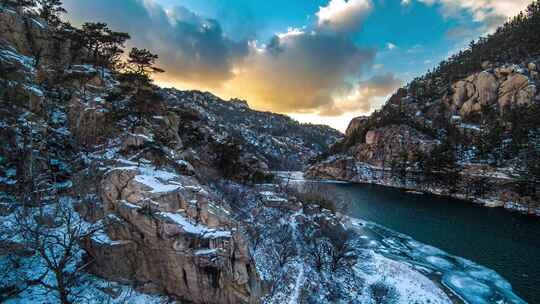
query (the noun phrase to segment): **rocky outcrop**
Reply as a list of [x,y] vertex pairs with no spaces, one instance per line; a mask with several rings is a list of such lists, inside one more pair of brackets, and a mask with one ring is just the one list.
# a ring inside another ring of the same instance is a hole
[[353,157],[343,156],[334,156],[324,161],[311,166],[303,173],[306,178],[317,179],[324,179],[333,180],[352,181],[357,175],[357,161]]
[[74,57],[80,58],[84,56],[85,50],[79,50],[77,55],[73,56],[70,49],[72,44],[70,39],[65,36],[58,40],[59,36],[55,36],[56,33],[49,28],[46,21],[38,17],[27,14],[20,14],[9,8],[2,6],[0,8],[0,46],[5,45],[9,45],[22,55],[33,57],[34,63],[46,65],[51,64],[57,64],[62,65],[68,63]]
[[407,125],[392,125],[368,131],[365,136],[365,143],[356,145],[350,149],[350,154],[358,161],[367,163],[378,166],[384,166],[385,162],[388,164],[392,159],[397,159],[403,156],[403,154],[407,154],[409,158],[413,158],[417,152],[429,153],[439,142]]
[[0,93],[13,102],[25,107],[31,111],[37,113],[41,113],[43,109],[43,104],[45,97],[42,91],[35,83],[36,70],[33,65],[33,58],[21,55],[11,48],[2,49],[0,44],[0,70],[5,76],[0,81]]
[[535,97],[537,90],[536,86],[531,83],[528,77],[522,74],[515,73],[508,76],[506,80],[502,83],[499,92],[499,105],[502,110],[506,109],[516,105],[520,106],[529,104],[535,101],[532,99]]
[[481,112],[482,108],[496,105],[499,110],[504,111],[518,106],[527,105],[533,103],[538,90],[534,84],[535,71],[536,67],[534,63],[530,63],[530,69],[520,68],[516,66],[504,66],[493,69],[486,70],[472,75],[463,80],[458,81],[452,85],[453,93],[449,100],[450,108],[464,117],[472,114]]
[[4,44],[10,45],[16,48],[20,54],[31,56],[40,49],[45,49],[44,45],[50,43],[50,34],[46,29],[44,23],[36,18],[21,15],[10,9],[2,7],[0,9],[0,33]]
[[104,176],[101,185],[101,194],[106,216],[102,221],[105,223],[106,231],[91,238],[86,245],[88,251],[94,261],[92,271],[100,276],[113,280],[134,284],[144,291],[163,293],[177,298],[195,303],[256,303],[260,295],[260,284],[253,261],[250,256],[246,242],[229,215],[230,211],[212,198],[208,191],[201,186],[194,178],[175,174],[149,167],[121,167],[112,170]]
[[101,143],[105,140],[104,136],[107,134],[111,127],[110,115],[108,115],[109,111],[106,106],[95,101],[85,102],[79,98],[76,97],[71,100],[68,114],[68,120],[70,129],[78,143],[86,147],[91,147],[97,144]]
[[[316,179],[333,179],[363,183],[371,183],[451,196],[476,202],[491,207],[499,206],[532,214],[540,214],[540,188],[538,182],[527,172],[524,164],[532,160],[523,158],[525,154],[532,155],[536,152],[529,150],[519,154],[510,148],[516,140],[514,128],[530,128],[530,134],[538,127],[538,121],[535,117],[540,101],[536,60],[520,65],[500,65],[485,63],[482,70],[452,84],[440,82],[442,78],[424,78],[413,82],[409,87],[401,89],[391,97],[383,108],[369,117],[359,117],[352,120],[345,139],[334,147],[334,154],[313,164],[305,170],[305,177]],[[535,137],[530,135],[521,142],[522,149],[529,149]],[[524,127],[514,120],[520,115],[527,115],[528,124]],[[496,157],[506,157],[506,163],[493,163]],[[528,185],[524,191],[523,183]],[[431,94],[440,97],[434,99]]]
[[354,118],[353,118],[349,124],[345,134],[347,135],[345,136],[352,136],[353,134],[359,127],[367,122],[368,117],[362,116]]

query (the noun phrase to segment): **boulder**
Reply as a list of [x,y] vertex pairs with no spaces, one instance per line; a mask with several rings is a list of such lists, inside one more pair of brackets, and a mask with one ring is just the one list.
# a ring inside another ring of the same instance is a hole
[[498,95],[499,84],[498,81],[493,74],[486,72],[481,72],[475,77],[474,81],[474,85],[476,89],[476,94],[478,99],[477,102],[481,105],[486,106],[492,104],[497,99]]
[[540,77],[539,72],[535,71],[531,71],[530,73],[531,77],[531,79],[535,81],[539,81],[540,79]]
[[127,150],[142,148],[146,142],[151,142],[151,139],[146,135],[140,133],[134,134],[136,133],[127,133],[122,141],[122,148],[120,148],[124,151],[129,151]]
[[460,115],[463,117],[465,117],[473,113],[476,113],[481,111],[481,104],[476,102],[476,100],[471,99],[469,100],[463,104],[460,110]]
[[491,72],[484,71],[470,76],[464,80],[456,82],[453,86],[454,93],[452,97],[452,103],[451,107],[453,111],[459,111],[462,116],[466,116],[481,110],[482,106],[486,106],[490,105],[496,101],[498,96],[499,82],[496,77]]
[[536,94],[536,88],[534,85],[530,85],[528,77],[522,74],[515,73],[509,76],[506,81],[502,83],[499,89],[499,100],[498,100],[500,109],[503,110],[511,107],[515,105],[525,105],[530,103],[533,99]]
[[513,74],[516,73],[519,68],[515,65],[507,65],[503,66],[496,68],[494,72],[497,78],[499,79],[503,79],[508,76]]
[[[517,105],[525,105],[530,103],[534,98],[537,92],[536,86],[532,85],[527,75],[520,73],[520,67],[513,65],[496,68],[493,73],[486,71],[474,74],[463,80],[456,82],[453,86],[453,92],[449,106],[453,112],[457,112],[464,117],[481,111],[483,106],[491,106],[497,104],[501,111],[511,108]],[[531,69],[530,76],[532,80],[538,77],[536,72]]]
[[373,145],[377,144],[377,143],[379,136],[379,132],[378,132],[374,130],[371,130],[366,133],[365,141],[367,145]]
[[462,105],[474,95],[475,90],[474,86],[471,82],[467,81],[459,81],[453,85],[453,89],[454,93],[452,97],[452,105],[453,105],[455,109],[459,109]]

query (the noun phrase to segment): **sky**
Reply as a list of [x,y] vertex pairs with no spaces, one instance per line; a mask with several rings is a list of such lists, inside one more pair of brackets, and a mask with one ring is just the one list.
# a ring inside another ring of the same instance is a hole
[[225,99],[235,98],[246,99],[253,109],[287,114],[300,121],[329,125],[344,132],[351,118],[368,114],[381,107],[390,95],[398,88],[436,66],[438,62],[467,45],[472,40],[487,34],[526,7],[531,0],[270,0],[64,0],[68,13],[67,18],[76,25],[86,21],[103,21],[115,30],[128,32],[133,36],[127,47],[147,48],[160,56],[158,65],[167,71],[155,79],[160,86],[209,91]]

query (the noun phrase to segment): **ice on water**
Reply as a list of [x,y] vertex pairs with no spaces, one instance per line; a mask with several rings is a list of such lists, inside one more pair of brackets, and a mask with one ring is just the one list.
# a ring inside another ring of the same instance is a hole
[[[527,303],[513,293],[511,284],[494,271],[468,260],[451,255],[435,247],[420,243],[407,236],[373,223],[353,218],[351,226],[361,235],[359,245],[372,250],[377,257],[378,262],[389,262],[381,257],[411,266],[421,274],[434,278],[441,285],[449,289],[459,298],[468,303],[480,304],[487,303]],[[404,271],[392,277],[393,283],[397,288],[410,293],[420,292],[414,288],[414,284],[407,285],[409,272]]]

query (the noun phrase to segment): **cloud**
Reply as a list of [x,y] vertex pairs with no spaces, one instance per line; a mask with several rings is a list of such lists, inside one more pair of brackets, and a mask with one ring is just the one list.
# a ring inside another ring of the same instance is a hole
[[248,55],[248,41],[233,41],[225,35],[218,21],[211,19],[204,18],[183,7],[175,7],[167,11],[161,6],[151,1],[135,0],[112,1],[104,0],[81,1],[77,0],[64,0],[65,4],[70,12],[69,18],[77,23],[89,20],[106,22],[114,29],[128,32],[133,36],[130,45],[150,49],[158,54],[160,58],[159,63],[167,72],[167,77],[186,82],[204,82],[213,86],[218,86],[233,76],[234,65]]
[[318,28],[322,31],[328,31],[338,33],[346,33],[355,32],[359,30],[362,23],[372,10],[373,6],[371,0],[331,0],[327,6],[320,7],[316,15],[318,19],[317,24]]
[[321,114],[334,116],[335,115],[353,111],[367,113],[377,106],[375,103],[384,101],[389,95],[393,94],[396,90],[402,86],[403,82],[401,79],[397,78],[395,74],[390,73],[380,75],[376,75],[365,81],[363,81],[351,88],[348,93],[335,101],[334,107],[328,108]]
[[346,37],[313,31],[304,31],[297,29],[289,29],[286,33],[278,34],[264,47],[253,46],[249,56],[240,67],[236,76],[227,85],[229,92],[250,100],[250,104],[259,109],[291,113],[327,112],[332,108],[332,113],[337,115],[343,112],[336,103],[335,95],[349,90],[351,86],[346,80],[358,78],[364,70],[372,66],[376,50],[360,48]]
[[393,50],[397,48],[397,46],[393,43],[389,42],[386,44],[386,48],[389,50]]
[[445,37],[449,39],[456,40],[470,39],[472,37],[478,36],[478,31],[468,26],[457,26],[452,28],[451,28],[445,33]]
[[251,106],[257,109],[285,113],[322,113],[326,115],[337,115],[347,110],[348,104],[342,102],[343,98],[353,93],[363,72],[373,66],[376,49],[358,47],[347,33],[358,27],[372,7],[371,0],[333,0],[318,12],[319,22],[301,28],[291,28],[274,36],[263,43],[255,41],[235,41],[226,34],[217,20],[205,18],[183,7],[174,7],[167,10],[152,0],[124,0],[120,1],[100,0],[85,1],[75,0],[64,0],[70,12],[70,19],[79,22],[88,20],[107,22],[113,29],[128,32],[132,35],[132,45],[149,49],[161,56],[158,64],[167,71],[158,80],[160,84],[189,89],[209,90],[223,97],[239,97],[248,100]]
[[474,21],[486,24],[485,25],[485,33],[491,32],[503,23],[508,18],[515,16],[527,6],[532,1],[528,0],[415,0],[428,5],[440,5],[443,16],[458,18],[462,16],[464,10],[469,12],[473,17]]

